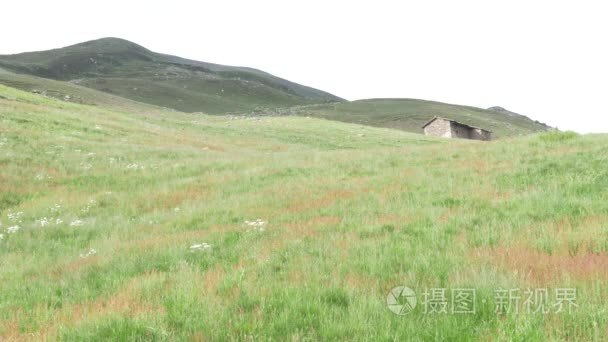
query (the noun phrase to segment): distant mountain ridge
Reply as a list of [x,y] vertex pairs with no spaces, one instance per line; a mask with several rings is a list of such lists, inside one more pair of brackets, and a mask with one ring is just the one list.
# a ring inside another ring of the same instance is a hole
[[214,114],[237,110],[246,110],[265,105],[280,105],[284,106],[343,101],[343,99],[323,91],[288,81],[259,70],[245,67],[236,67],[196,61],[170,55],[153,52],[137,44],[118,38],[103,38],[62,48],[38,52],[29,52],[11,55],[0,55],[0,67],[18,73],[65,81],[71,81],[83,86],[114,94],[138,101],[188,112],[203,111]]
[[[492,106],[494,107],[489,107],[487,110],[507,115],[513,117],[519,117],[527,119],[531,121],[533,120],[529,118],[530,117],[505,109],[504,107],[496,106]],[[534,120],[534,122],[540,125],[545,127],[548,131],[554,128],[544,123]]]

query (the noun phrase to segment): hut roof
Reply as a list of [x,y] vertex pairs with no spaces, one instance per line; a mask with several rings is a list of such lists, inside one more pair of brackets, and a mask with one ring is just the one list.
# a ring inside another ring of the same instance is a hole
[[436,117],[434,117],[423,125],[422,128],[424,128],[436,120],[439,119],[451,122],[457,123],[457,124],[471,128],[478,129],[491,133],[492,133],[492,131],[482,128],[462,123],[455,120],[441,117],[434,116]]

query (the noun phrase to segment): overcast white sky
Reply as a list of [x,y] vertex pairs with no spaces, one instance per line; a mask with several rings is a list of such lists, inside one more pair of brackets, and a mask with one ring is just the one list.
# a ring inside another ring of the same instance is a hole
[[64,0],[44,1],[4,1],[0,13],[0,54],[49,49],[107,36],[124,38],[156,51],[208,62],[254,67],[293,81],[325,90],[350,100],[380,97],[408,97],[485,107],[499,105],[560,128],[586,132],[608,132],[608,36],[608,6],[604,1],[486,0],[318,1],[225,0],[219,1],[130,1],[126,0],[80,1]]

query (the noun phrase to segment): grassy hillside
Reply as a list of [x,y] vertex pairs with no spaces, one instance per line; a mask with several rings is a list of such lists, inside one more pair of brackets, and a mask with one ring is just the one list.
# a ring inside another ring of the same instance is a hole
[[525,116],[510,112],[499,107],[490,110],[466,106],[462,106],[430,101],[411,99],[371,99],[358,101],[304,106],[287,109],[270,109],[260,112],[270,114],[284,114],[316,117],[353,123],[404,130],[409,132],[422,133],[422,125],[435,116],[438,116],[456,120],[471,125],[491,130],[496,138],[522,135],[549,130],[550,127],[542,123],[536,122]]
[[[579,136],[568,133],[550,133],[487,143],[432,139],[400,131],[301,117],[232,118],[168,112],[132,114],[55,100],[0,85],[0,340],[224,340],[228,339],[321,340],[602,340],[608,323],[607,291],[608,273],[608,205],[607,136]],[[470,314],[424,312],[424,288],[476,289],[476,310]],[[419,305],[406,316],[393,315],[385,302],[390,290],[402,284],[416,290]],[[523,305],[526,289],[548,288],[551,312],[527,313]],[[496,313],[496,290],[520,288],[519,312]],[[576,308],[557,313],[555,289],[576,288]]]
[[0,67],[14,72],[58,80],[69,81],[84,86],[138,101],[189,112],[202,111],[214,114],[235,111],[249,110],[261,106],[286,106],[337,101],[342,99],[325,92],[293,83],[258,70],[248,68],[227,66],[195,61],[153,52],[131,42],[115,38],[105,38],[54,50],[24,53],[13,55],[0,55]]
[[121,100],[93,92],[86,93],[85,87],[140,102],[187,112],[203,112],[211,114],[235,113],[242,115],[282,114],[286,113],[403,130],[421,134],[423,124],[434,116],[446,117],[494,131],[496,137],[518,136],[546,130],[548,126],[499,107],[484,109],[428,101],[408,99],[377,99],[346,102],[330,94],[281,79],[258,70],[199,62],[153,52],[133,43],[118,38],[105,38],[50,51],[32,52],[0,57],[0,80],[1,84],[29,91],[36,90],[61,99],[67,95],[72,102],[107,105]]
[[496,137],[518,136],[546,130],[548,126],[499,107],[484,109],[411,99],[378,99],[347,102],[327,93],[287,81],[254,69],[210,64],[152,52],[136,44],[116,38],[105,38],[55,50],[0,56],[0,83],[28,91],[37,90],[62,99],[67,95],[74,102],[89,104],[113,104],[119,100],[104,97],[98,93],[85,93],[84,88],[89,88],[140,102],[187,112],[204,112],[210,114],[236,113],[240,115],[255,114],[282,114],[286,113],[403,130],[418,133],[422,132],[421,126],[433,116],[442,116],[494,131]]
[[10,87],[71,103],[82,104],[102,107],[106,109],[126,111],[132,113],[158,113],[167,109],[131,100],[118,96],[99,91],[67,82],[58,81],[24,74],[18,74],[10,72],[0,68],[0,83]]

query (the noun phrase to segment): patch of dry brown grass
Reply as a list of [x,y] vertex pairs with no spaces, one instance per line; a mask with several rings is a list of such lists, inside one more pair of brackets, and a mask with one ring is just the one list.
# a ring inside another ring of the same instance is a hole
[[[151,272],[134,278],[129,281],[112,295],[85,302],[65,305],[57,310],[50,309],[45,305],[41,305],[28,312],[20,311],[15,313],[13,319],[0,323],[2,324],[0,340],[5,341],[38,341],[55,340],[58,329],[63,326],[75,326],[81,322],[95,319],[110,314],[117,314],[130,317],[134,317],[145,314],[164,315],[164,307],[144,300],[141,295],[141,287],[148,281],[162,281],[165,277],[163,273]],[[42,324],[40,330],[33,332],[23,332],[19,327],[19,319],[31,315],[48,318],[46,322]]]
[[[555,220],[548,221],[521,231],[515,240],[503,244],[494,248],[486,247],[472,249],[469,254],[475,263],[488,263],[494,265],[527,282],[535,284],[546,285],[566,279],[575,279],[582,282],[598,280],[608,280],[608,253],[597,247],[597,239],[601,229],[608,220],[607,216],[596,215],[577,220],[566,217]],[[550,238],[553,244],[549,253],[539,248],[538,242],[540,238]]]
[[138,212],[145,213],[161,210],[160,211],[172,209],[178,207],[183,203],[189,201],[200,200],[209,195],[210,190],[202,187],[203,186],[197,187],[191,186],[179,191],[158,193],[152,193],[145,197],[145,201],[138,203],[137,206]]
[[471,256],[475,262],[488,263],[496,265],[523,280],[535,284],[548,285],[567,278],[579,281],[602,280],[608,280],[608,254],[604,253],[596,254],[588,253],[571,256],[567,254],[548,254],[526,246],[510,246],[512,247],[479,248],[472,251]]
[[287,210],[291,212],[302,212],[316,210],[332,205],[337,202],[343,200],[351,198],[357,195],[357,192],[350,190],[342,190],[332,190],[328,192],[322,196],[312,199],[308,200],[299,200],[289,206]]
[[328,226],[334,226],[339,224],[342,218],[335,216],[318,216],[306,221],[289,223],[284,226],[289,235],[296,238],[313,237],[318,237],[320,233],[320,228]]
[[121,249],[127,251],[143,251],[151,249],[155,249],[179,245],[183,245],[185,246],[204,239],[215,233],[226,233],[234,230],[234,227],[220,225],[216,225],[204,230],[197,230],[177,232],[156,232],[150,237],[134,241],[130,240],[126,241],[121,245]]
[[59,279],[63,276],[67,274],[73,274],[82,271],[82,269],[86,268],[90,266],[98,264],[101,259],[97,256],[90,257],[84,258],[79,257],[76,259],[67,263],[58,265],[51,267],[47,274],[55,279]]

